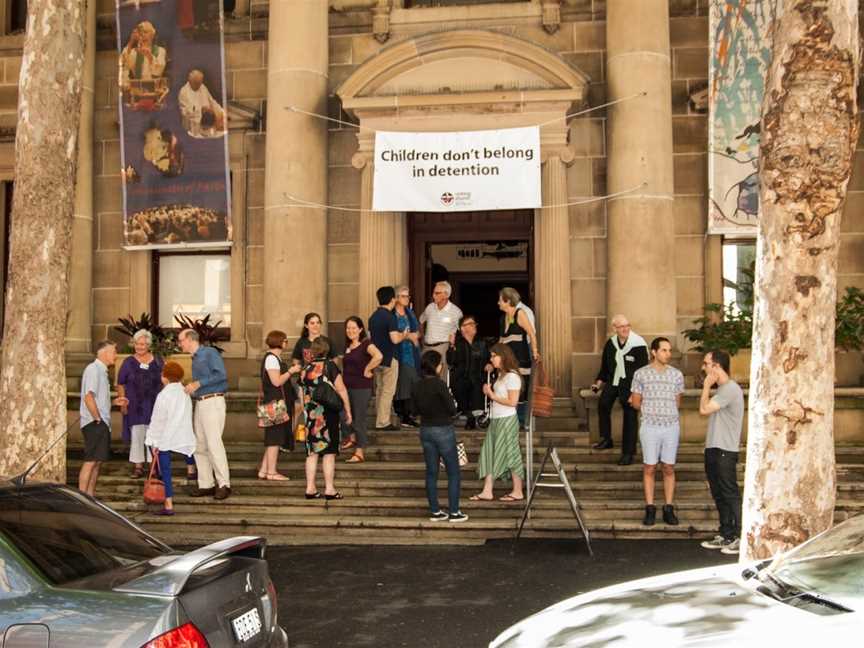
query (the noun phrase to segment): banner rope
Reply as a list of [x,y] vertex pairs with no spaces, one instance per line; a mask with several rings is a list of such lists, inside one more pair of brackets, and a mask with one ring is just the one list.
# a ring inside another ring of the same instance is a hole
[[[324,204],[310,201],[306,201],[286,193],[282,194],[291,202],[283,206],[288,207],[297,206],[357,213],[385,213],[392,210],[380,210],[346,207]],[[547,209],[558,208],[582,205],[611,199],[635,192],[648,185],[647,180],[641,183],[628,189],[601,196],[594,197],[572,202],[549,205],[542,205],[536,209]]]
[[[549,124],[586,114],[598,110],[640,97],[647,96],[647,92],[643,91],[622,98],[572,113],[567,114],[561,117],[557,117],[538,124],[530,124],[526,126],[535,126],[542,127]],[[295,106],[286,106],[285,109],[289,111],[357,129],[374,132],[387,132],[380,129],[376,129],[364,126],[312,112],[306,111]]]

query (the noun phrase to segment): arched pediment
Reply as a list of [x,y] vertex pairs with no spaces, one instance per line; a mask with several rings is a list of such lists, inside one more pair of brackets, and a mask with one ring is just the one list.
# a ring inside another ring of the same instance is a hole
[[368,105],[370,98],[415,97],[427,95],[487,93],[492,92],[539,92],[548,95],[550,91],[568,96],[572,101],[581,101],[585,96],[589,79],[584,73],[573,68],[553,53],[530,42],[498,32],[477,30],[458,30],[427,34],[399,42],[384,49],[357,69],[336,91],[346,108],[359,104]]

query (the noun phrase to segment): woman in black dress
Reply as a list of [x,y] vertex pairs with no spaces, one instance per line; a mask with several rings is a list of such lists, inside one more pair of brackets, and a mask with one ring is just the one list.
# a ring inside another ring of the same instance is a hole
[[524,426],[526,417],[526,405],[529,382],[532,371],[532,361],[539,361],[539,353],[535,329],[525,311],[519,307],[521,299],[518,292],[514,288],[505,287],[499,293],[498,305],[503,314],[501,319],[499,343],[506,344],[513,352],[519,364],[519,373],[522,378],[522,387],[517,410],[520,426]]
[[[310,346],[312,360],[303,368],[300,380],[303,390],[303,407],[305,416],[307,433],[306,443],[307,457],[305,465],[306,481],[305,498],[310,499],[318,499],[322,494],[317,490],[316,475],[319,455],[323,456],[322,460],[325,485],[324,497],[329,500],[344,498],[335,488],[335,460],[339,450],[340,437],[339,433],[340,415],[344,410],[344,419],[347,425],[351,425],[352,421],[350,401],[338,367],[327,357],[330,350],[328,341],[322,336],[315,339]],[[323,392],[333,396],[333,390],[341,403],[341,408],[327,406],[320,394]]]
[[[283,331],[275,330],[268,333],[266,340],[267,352],[262,360],[260,375],[262,383],[262,403],[268,403],[282,399],[284,400],[289,412],[293,409],[294,392],[290,387],[290,376],[300,372],[300,368],[294,364],[290,368],[281,360],[281,353],[284,349],[287,336]],[[276,466],[280,447],[287,445],[293,450],[294,446],[294,438],[290,421],[284,423],[263,428],[265,451],[258,472],[258,479],[275,480],[287,480],[288,478],[278,472]]]
[[476,418],[484,409],[483,385],[485,381],[485,367],[490,361],[490,354],[485,342],[477,336],[477,321],[472,315],[466,315],[459,321],[459,330],[453,347],[447,352],[447,363],[450,368],[450,385],[460,410],[466,417],[465,430],[476,429]]

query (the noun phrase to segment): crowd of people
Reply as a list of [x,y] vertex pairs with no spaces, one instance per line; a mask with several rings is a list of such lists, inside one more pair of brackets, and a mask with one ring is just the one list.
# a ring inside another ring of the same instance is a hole
[[[449,283],[436,283],[431,301],[418,318],[412,310],[410,290],[406,286],[378,288],[378,307],[367,320],[352,315],[344,321],[345,347],[338,350],[324,333],[321,315],[308,312],[288,363],[283,358],[289,335],[278,330],[268,332],[260,368],[261,384],[259,418],[265,449],[258,468],[258,479],[281,481],[290,479],[277,469],[280,450],[292,451],[299,440],[305,449],[306,499],[343,500],[336,486],[336,462],[339,451],[351,451],[346,463],[366,462],[370,427],[379,432],[417,427],[426,467],[425,476],[430,520],[460,522],[469,519],[460,509],[461,469],[454,420],[461,414],[469,431],[484,421],[488,425],[476,467],[483,488],[469,499],[474,502],[493,501],[495,481],[504,480],[509,490],[497,499],[516,503],[524,500],[525,467],[519,442],[532,366],[539,358],[535,318],[514,288],[500,289],[498,303],[501,315],[497,340],[484,340],[477,335],[477,319],[452,303]],[[79,479],[80,489],[93,495],[101,463],[109,457],[111,404],[118,405],[123,415],[123,440],[128,444],[133,477],[144,477],[146,462],[155,462],[165,483],[166,500],[158,515],[173,515],[171,452],[185,456],[193,496],[223,500],[231,496],[230,471],[223,441],[227,376],[219,351],[201,344],[196,331],[187,328],[177,336],[182,350],[192,355],[192,381],[183,386],[183,368],[153,355],[151,335],[143,329],[133,335],[133,352],[117,371],[117,397],[111,402],[108,369],[118,356],[112,342],[102,342],[82,378],[81,423],[86,452]],[[616,402],[624,410],[620,466],[634,462],[637,434],[642,451],[645,509],[643,525],[656,524],[655,483],[658,464],[662,475],[663,495],[662,520],[671,526],[679,523],[675,509],[675,467],[680,436],[679,411],[685,376],[671,364],[672,344],[666,337],[655,337],[649,345],[633,331],[625,315],[616,315],[612,321],[614,333],[604,344],[600,369],[592,389],[599,394],[599,441],[594,450],[612,449],[611,413]],[[703,547],[737,553],[741,506],[736,473],[744,410],[743,391],[729,376],[729,353],[715,348],[703,356],[704,385],[698,411],[709,419],[704,459],[706,475],[720,517],[720,532]],[[448,510],[438,506],[437,483],[440,465],[448,478]],[[369,426],[366,416],[374,393],[376,424]],[[324,481],[323,493],[317,486],[319,455]]]

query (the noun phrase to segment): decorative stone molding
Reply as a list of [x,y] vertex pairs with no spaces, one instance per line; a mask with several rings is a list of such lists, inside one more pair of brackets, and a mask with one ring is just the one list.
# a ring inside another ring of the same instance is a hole
[[561,21],[561,0],[542,0],[541,5],[541,19],[544,30],[549,34],[553,34],[559,30]]
[[374,38],[380,43],[384,43],[389,39],[390,33],[390,17],[392,5],[391,0],[378,0],[377,4],[372,9],[372,15],[373,21],[372,26]]

